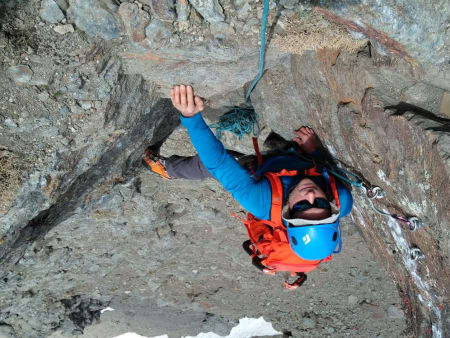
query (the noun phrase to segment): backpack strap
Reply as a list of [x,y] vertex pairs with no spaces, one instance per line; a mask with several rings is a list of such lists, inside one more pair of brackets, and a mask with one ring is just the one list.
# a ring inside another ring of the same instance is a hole
[[327,182],[329,187],[331,187],[331,192],[335,201],[337,208],[340,209],[340,202],[335,178],[331,175],[330,175],[326,169],[327,168],[323,168],[323,175]]

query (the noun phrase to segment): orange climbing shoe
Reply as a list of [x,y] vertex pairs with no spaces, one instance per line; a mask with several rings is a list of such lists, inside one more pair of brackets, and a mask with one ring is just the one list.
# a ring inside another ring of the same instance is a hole
[[161,176],[166,179],[172,178],[168,175],[164,165],[164,159],[162,158],[158,155],[153,153],[151,149],[147,148],[146,151],[146,155],[143,160],[144,164],[145,164],[146,168]]

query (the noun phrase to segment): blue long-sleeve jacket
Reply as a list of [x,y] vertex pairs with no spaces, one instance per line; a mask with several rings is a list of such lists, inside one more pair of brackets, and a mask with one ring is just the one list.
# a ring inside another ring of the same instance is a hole
[[[180,115],[182,124],[187,128],[191,141],[204,165],[210,172],[239,203],[249,212],[259,219],[270,219],[271,200],[272,196],[271,187],[269,181],[265,178],[255,180],[246,169],[245,169],[231,156],[227,152],[221,142],[217,139],[203,119],[200,112],[193,117],[187,118]],[[307,162],[299,167],[293,168],[288,168],[288,160],[284,169],[294,169],[307,168],[311,167],[311,163]],[[341,217],[345,216],[351,209],[351,202],[349,208],[347,207],[344,214],[341,213]],[[343,187],[338,188],[345,189]]]

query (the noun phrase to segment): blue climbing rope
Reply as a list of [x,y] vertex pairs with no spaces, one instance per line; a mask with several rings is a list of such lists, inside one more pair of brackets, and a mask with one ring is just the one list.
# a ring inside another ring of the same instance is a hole
[[219,140],[223,131],[230,131],[236,135],[237,135],[240,140],[243,136],[252,132],[254,137],[257,137],[259,134],[259,127],[257,121],[257,115],[252,107],[238,107],[236,106],[231,108],[228,112],[221,116],[218,123],[210,125],[211,128],[216,128],[216,135]]
[[267,20],[269,9],[269,0],[264,0],[264,7],[261,28],[261,43],[259,59],[259,70],[258,74],[249,87],[245,99],[245,103],[241,106],[229,107],[229,111],[220,117],[219,122],[209,126],[216,129],[216,137],[221,140],[221,136],[224,131],[229,131],[237,135],[240,140],[243,136],[252,132],[254,137],[258,137],[260,131],[258,123],[258,116],[253,107],[250,101],[250,95],[251,93],[262,76],[264,71],[264,66],[266,43],[266,37],[265,39],[267,24]]
[[269,9],[269,0],[264,0],[264,7],[262,19],[261,30],[261,36],[260,34],[261,43],[259,63],[259,71],[257,76],[252,83],[248,89],[246,97],[246,102],[249,102],[250,98],[250,95],[256,85],[261,78],[263,74],[264,68],[265,53],[266,45],[266,37],[265,39],[266,34],[267,20]]
[[351,180],[331,169],[328,169],[328,171],[332,173],[335,176],[346,182],[350,183],[350,184],[362,189],[363,187],[362,181],[358,176],[351,172],[343,168],[339,168],[339,170],[340,170],[346,174],[355,178],[356,179],[355,181]]

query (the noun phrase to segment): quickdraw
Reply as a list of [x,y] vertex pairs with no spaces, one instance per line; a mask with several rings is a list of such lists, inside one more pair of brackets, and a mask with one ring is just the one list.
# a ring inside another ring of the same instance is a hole
[[[390,217],[407,224],[412,232],[416,231],[421,228],[425,226],[425,224],[422,220],[415,216],[410,217],[408,218],[387,212],[383,211],[378,208],[373,204],[373,200],[378,199],[382,199],[386,197],[386,193],[383,189],[378,186],[372,186],[369,182],[365,182],[359,177],[355,174],[343,168],[338,168],[346,174],[354,178],[356,180],[351,180],[333,170],[327,168],[327,170],[335,176],[338,177],[354,186],[355,186],[363,190],[370,202],[372,208],[380,214]],[[307,157],[300,155],[303,159],[310,160]],[[337,160],[341,163],[343,162]],[[320,164],[324,165],[323,163]]]
[[425,258],[425,256],[419,248],[415,247],[411,248],[410,247],[409,253],[412,260],[420,260],[424,258]]

